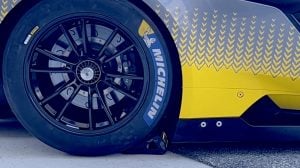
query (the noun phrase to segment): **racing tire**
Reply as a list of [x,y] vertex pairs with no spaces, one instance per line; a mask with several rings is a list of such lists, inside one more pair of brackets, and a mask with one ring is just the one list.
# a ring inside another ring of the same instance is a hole
[[[180,83],[176,80],[180,79],[181,74],[173,75],[178,72],[179,59],[175,55],[171,56],[171,52],[163,35],[154,22],[140,9],[128,1],[112,0],[103,0],[95,2],[94,0],[57,0],[53,1],[40,1],[22,16],[12,32],[5,48],[3,62],[3,74],[5,94],[10,105],[17,118],[28,131],[45,143],[55,148],[68,153],[78,155],[104,155],[123,151],[139,143],[159,126],[161,121],[166,115],[170,104],[178,104],[181,96]],[[173,109],[172,114],[178,118],[179,108]],[[171,93],[176,89],[176,94]]]

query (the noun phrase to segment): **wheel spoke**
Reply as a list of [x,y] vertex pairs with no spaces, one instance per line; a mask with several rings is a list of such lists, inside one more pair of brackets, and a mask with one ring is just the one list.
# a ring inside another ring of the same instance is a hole
[[123,54],[128,51],[134,47],[134,45],[130,45],[129,47],[125,48],[125,49],[118,52],[103,62],[106,63],[107,63],[115,59],[119,56]]
[[130,98],[135,101],[136,101],[139,99],[137,98],[131,94],[129,93],[123,88],[115,84],[109,83],[111,82],[103,81],[102,81],[103,83],[117,91]]
[[61,56],[56,55],[49,51],[44,49],[45,50],[38,48],[36,48],[36,51],[41,54],[48,57],[53,60],[63,63],[70,65],[75,65],[75,63],[73,63],[62,58],[59,57]]
[[133,74],[116,73],[107,73],[105,74],[109,77],[118,78],[123,78],[133,80],[144,80],[144,77],[137,76]]
[[[25,76],[27,83],[26,88],[33,99],[36,106],[46,119],[52,120],[54,125],[60,127],[64,130],[73,132],[79,135],[108,133],[107,131],[118,129],[132,119],[138,112],[140,105],[147,95],[147,87],[143,85],[149,82],[144,74],[149,74],[149,66],[148,62],[144,60],[148,56],[139,51],[139,46],[136,40],[135,34],[121,25],[111,22],[105,18],[83,13],[79,15],[67,15],[56,21],[49,23],[47,31],[40,32],[41,38],[37,39],[28,59],[24,64],[24,70],[30,74]],[[106,34],[103,40],[103,33]]]
[[107,117],[108,117],[109,120],[112,125],[116,124],[115,123],[115,122],[112,117],[112,111],[111,113],[110,109],[107,104],[105,100],[104,95],[99,91],[98,87],[96,87],[96,91],[98,95],[98,99],[99,99],[101,104],[103,107]]
[[111,45],[111,43],[117,34],[118,30],[117,27],[111,34],[107,40],[106,41],[104,45],[100,51],[98,55],[97,59],[100,59],[105,51],[109,45],[110,43]]
[[29,70],[32,72],[37,73],[72,73],[74,72],[70,69],[62,68],[58,68],[42,69],[37,69],[33,68]]
[[93,110],[92,101],[93,97],[91,87],[89,87],[88,90],[88,104],[89,118],[89,124],[90,130],[93,130],[93,113],[92,115]]
[[89,44],[87,34],[86,24],[84,19],[81,19],[81,27],[82,25],[81,32],[83,44],[84,52],[86,55],[88,52],[88,42]]
[[71,81],[71,80],[65,83],[57,89],[55,91],[53,94],[43,100],[41,103],[43,105],[58,95],[63,91],[74,84],[75,84],[75,80]]
[[55,118],[58,120],[62,119],[61,118],[64,114],[66,110],[72,102],[80,90],[80,89],[82,85],[78,85],[80,86],[77,86],[75,90],[70,97],[61,111],[59,112],[57,117]]
[[78,49],[78,47],[76,43],[71,35],[68,30],[67,31],[63,25],[59,25],[59,26],[61,30],[68,42],[72,49],[78,57],[79,56],[80,56]]

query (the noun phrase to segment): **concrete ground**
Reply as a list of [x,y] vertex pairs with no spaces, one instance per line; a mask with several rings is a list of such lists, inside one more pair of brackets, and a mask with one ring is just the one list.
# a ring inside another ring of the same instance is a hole
[[300,168],[300,144],[294,143],[215,143],[213,144],[193,144],[177,145],[172,147],[171,151],[182,155],[206,164],[216,168]]
[[101,157],[84,157],[72,156],[56,150],[42,143],[38,140],[30,135],[18,122],[4,122],[0,120],[0,168],[21,168],[25,167],[36,168],[51,168],[55,167],[74,168],[80,167],[97,168],[101,167],[112,168],[142,168],[164,168],[168,167],[173,168],[207,168],[211,167],[220,168],[300,168],[300,144],[289,144],[285,143],[281,144],[263,143],[230,143],[208,144],[195,144],[173,145],[170,150],[166,155],[126,155],[120,154]]
[[0,124],[0,167],[7,168],[51,168],[55,167],[72,168],[81,168],[85,167],[92,168],[97,168],[101,167],[110,168],[148,168],[168,168],[166,167],[175,168],[208,168],[210,167],[201,163],[185,157],[169,152],[165,155],[161,156],[149,155],[124,155],[120,154],[101,157],[85,157],[71,156],[51,148],[42,143],[25,131],[19,123],[15,122],[2,122]]

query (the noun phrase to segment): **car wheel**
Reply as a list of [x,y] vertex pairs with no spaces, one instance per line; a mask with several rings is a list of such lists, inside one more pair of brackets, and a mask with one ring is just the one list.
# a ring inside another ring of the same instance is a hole
[[[6,47],[3,64],[3,73],[5,94],[12,109],[18,119],[28,131],[47,144],[68,153],[82,155],[103,155],[123,151],[141,141],[152,131],[156,128],[166,112],[167,106],[171,102],[170,98],[173,89],[177,89],[177,97],[181,96],[180,92],[174,81],[174,69],[172,61],[177,59],[171,58],[166,42],[161,33],[152,20],[141,10],[127,1],[107,0],[98,1],[90,0],[57,0],[39,2],[23,16],[12,32]],[[178,115],[179,108],[174,110],[174,115]]]

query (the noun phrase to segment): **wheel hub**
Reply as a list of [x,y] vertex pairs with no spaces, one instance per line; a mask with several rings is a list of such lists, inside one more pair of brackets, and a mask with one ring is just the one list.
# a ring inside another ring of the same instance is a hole
[[97,83],[100,80],[101,76],[101,70],[98,64],[95,62],[91,60],[85,60],[87,61],[83,61],[77,65],[76,72],[77,77],[81,83],[86,84],[84,85],[89,85]]
[[81,78],[86,81],[91,81],[94,77],[95,72],[94,71],[92,68],[88,67],[87,67],[83,69],[82,69],[80,73]]

